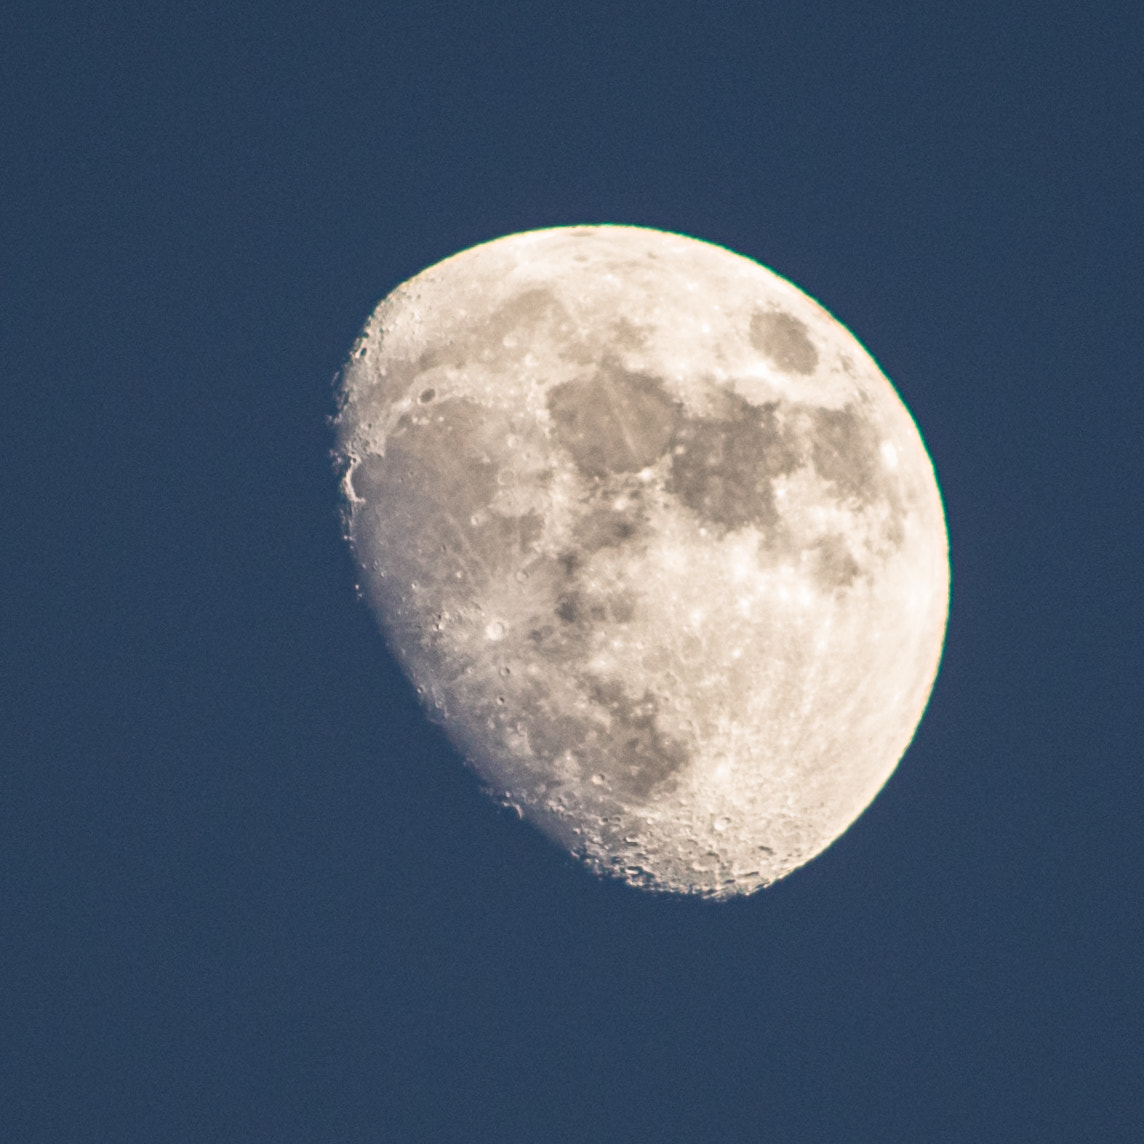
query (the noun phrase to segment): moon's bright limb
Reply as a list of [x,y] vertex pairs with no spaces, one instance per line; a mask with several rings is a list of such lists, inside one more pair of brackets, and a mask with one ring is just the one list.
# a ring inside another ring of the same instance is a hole
[[746,258],[690,238],[637,227],[564,227],[509,236],[450,257],[395,290],[371,316],[343,372],[338,430],[348,535],[361,567],[362,589],[423,700],[493,791],[593,867],[642,886],[721,897],[752,891],[805,863],[842,833],[880,790],[913,736],[935,678],[945,631],[949,585],[947,530],[932,466],[910,415],[872,359],[842,325],[788,282]]

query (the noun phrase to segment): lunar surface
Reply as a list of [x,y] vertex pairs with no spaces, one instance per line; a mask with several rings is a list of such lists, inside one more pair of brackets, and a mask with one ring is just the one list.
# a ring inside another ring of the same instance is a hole
[[638,227],[564,227],[512,235],[462,252],[415,276],[377,306],[342,371],[337,429],[347,532],[361,569],[361,589],[419,695],[493,793],[590,866],[641,887],[720,898],[752,892],[807,862],[846,830],[884,785],[912,738],[935,678],[945,632],[949,585],[946,525],[933,469],[917,429],[891,384],[853,336],[805,293],[755,262],[695,239]]

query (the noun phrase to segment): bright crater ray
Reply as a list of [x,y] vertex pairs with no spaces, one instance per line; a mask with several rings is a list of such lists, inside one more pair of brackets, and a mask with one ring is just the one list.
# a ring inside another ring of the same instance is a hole
[[723,897],[753,891],[808,861],[845,830],[883,786],[913,736],[935,678],[945,630],[950,580],[944,516],[931,463],[906,408],[871,358],[844,327],[788,282],[752,261],[694,239],[639,227],[567,227],[513,235],[460,253],[414,277],[378,305],[342,372],[338,431],[348,534],[361,568],[362,587],[406,673],[489,789],[594,868],[645,887]]

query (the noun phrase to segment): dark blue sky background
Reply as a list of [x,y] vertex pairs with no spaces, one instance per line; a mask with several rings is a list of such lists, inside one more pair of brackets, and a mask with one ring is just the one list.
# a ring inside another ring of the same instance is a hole
[[[0,752],[0,1138],[23,1142],[787,1142],[1136,1141],[1144,1138],[1144,808],[1142,656],[1144,261],[1144,18],[1139,4],[582,3],[128,4],[9,5],[0,18],[0,542],[3,551]],[[376,299],[419,270],[473,243],[536,226],[609,220],[679,230],[748,254],[793,280],[853,328],[899,387],[933,454],[949,515],[955,590],[945,658],[926,719],[898,772],[859,822],[825,854],[769,891],[725,906],[652,898],[591,877],[483,796],[446,741],[425,722],[354,588],[329,457],[330,380]]]

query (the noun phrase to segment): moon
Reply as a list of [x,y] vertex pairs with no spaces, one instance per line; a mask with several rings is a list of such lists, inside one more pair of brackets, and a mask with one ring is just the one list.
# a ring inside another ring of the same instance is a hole
[[845,831],[886,783],[914,734],[937,675],[950,597],[947,529],[934,471],[918,430],[890,382],[850,332],[797,287],[754,261],[693,238],[635,226],[559,227],[510,235],[451,256],[395,289],[371,315],[340,375],[336,428],[346,532],[360,569],[360,588],[420,698],[491,792],[593,869],[647,889],[723,899],[755,891],[806,863]]

